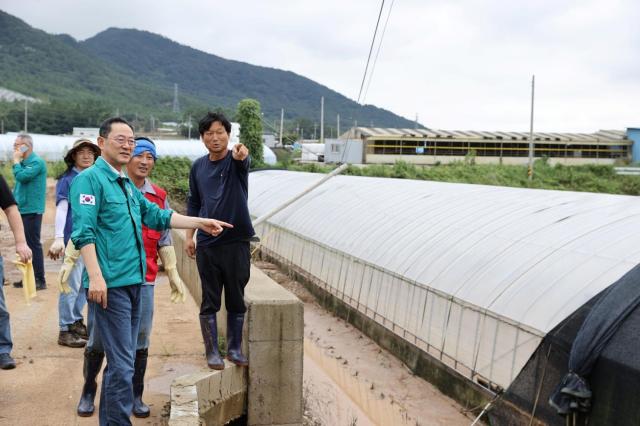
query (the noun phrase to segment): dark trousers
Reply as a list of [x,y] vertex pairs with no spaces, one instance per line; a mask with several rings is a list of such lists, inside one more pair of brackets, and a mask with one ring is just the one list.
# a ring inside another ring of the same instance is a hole
[[227,311],[233,313],[243,313],[247,311],[244,301],[244,289],[250,278],[250,249],[249,242],[236,242],[218,246],[204,247],[196,247],[196,261],[202,287],[202,301],[199,315],[213,315],[219,311],[221,304],[221,296],[223,288],[225,293],[225,303]]
[[42,246],[40,239],[41,235],[42,214],[21,214],[27,244],[32,251],[33,258],[32,262],[34,270],[35,279],[37,283],[46,283],[44,269],[44,258]]
[[89,302],[89,320],[93,322],[91,332],[96,334],[95,338],[103,344],[107,365],[103,373],[99,413],[99,422],[100,426],[111,425],[131,425],[130,418],[133,407],[133,388],[132,384],[137,337],[140,320],[140,285],[131,285],[122,287],[110,288],[107,292],[107,310],[94,302]]

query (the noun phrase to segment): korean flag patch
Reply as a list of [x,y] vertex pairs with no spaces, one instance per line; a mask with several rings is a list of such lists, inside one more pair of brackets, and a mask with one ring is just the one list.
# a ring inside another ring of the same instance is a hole
[[80,204],[89,205],[94,205],[95,207],[95,197],[94,195],[86,194],[80,194]]

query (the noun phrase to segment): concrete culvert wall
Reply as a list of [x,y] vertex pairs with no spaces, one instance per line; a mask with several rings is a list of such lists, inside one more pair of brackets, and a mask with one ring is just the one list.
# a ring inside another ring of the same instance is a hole
[[[291,293],[273,281],[258,269],[252,267],[250,280],[245,290],[245,301],[248,307],[243,344],[243,349],[249,360],[249,368],[238,367],[225,360],[225,369],[221,371],[205,370],[176,379],[171,388],[171,407],[170,426],[201,425],[220,425],[241,417],[246,418],[247,425],[298,425],[302,423],[303,409],[303,304]],[[183,249],[185,234],[181,231],[172,231],[177,256],[179,272],[197,303],[201,303],[201,289],[195,261],[187,256]],[[224,306],[218,314],[220,335],[224,336],[226,328]],[[202,342],[195,342],[199,350],[203,350]]]

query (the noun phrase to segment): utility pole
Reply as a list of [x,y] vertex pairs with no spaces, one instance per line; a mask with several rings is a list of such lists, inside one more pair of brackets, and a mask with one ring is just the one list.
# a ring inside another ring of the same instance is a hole
[[176,83],[174,83],[174,94],[173,105],[172,107],[173,113],[178,113],[180,112],[180,108],[178,94],[178,84]]
[[188,118],[188,138],[190,141],[191,137],[191,130],[192,126],[191,119],[191,115],[189,115]]
[[322,95],[321,100],[321,107],[320,126],[320,143],[324,143],[324,98]]
[[281,112],[280,123],[279,140],[279,144],[281,148],[283,145],[283,122],[284,114],[284,110],[282,107]]
[[24,120],[24,133],[27,133],[28,131],[28,102],[25,98]]
[[416,116],[414,124],[414,129],[417,129],[418,125],[418,113],[416,113]]
[[316,140],[316,133],[317,127],[317,123],[314,122],[314,126],[313,139]]
[[533,165],[534,151],[533,132],[534,110],[534,103],[535,81],[535,75],[532,76],[531,91],[531,101],[530,122],[529,145],[529,150],[528,173],[528,178],[530,182],[533,177]]
[[341,115],[337,114],[337,133],[336,137],[339,138],[340,136],[340,116]]

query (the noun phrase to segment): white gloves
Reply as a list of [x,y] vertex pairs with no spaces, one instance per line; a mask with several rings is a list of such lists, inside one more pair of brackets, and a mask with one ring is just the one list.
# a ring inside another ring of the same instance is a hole
[[64,261],[62,266],[59,272],[57,281],[58,287],[61,293],[67,294],[71,292],[71,289],[68,284],[68,280],[71,272],[74,267],[76,262],[80,255],[80,251],[76,249],[72,241],[69,239],[64,255]]
[[158,252],[161,260],[164,266],[164,268],[168,276],[171,289],[171,301],[174,303],[183,303],[186,299],[185,286],[178,273],[177,268],[177,261],[175,251],[173,246],[164,246],[159,248]]
[[59,237],[54,240],[48,251],[48,255],[51,259],[56,260],[62,255],[65,248],[64,243],[64,239],[61,237]]

